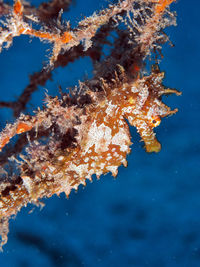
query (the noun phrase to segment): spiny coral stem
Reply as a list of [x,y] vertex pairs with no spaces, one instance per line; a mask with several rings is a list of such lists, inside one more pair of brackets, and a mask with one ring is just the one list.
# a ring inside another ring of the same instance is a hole
[[[7,45],[10,45],[12,37],[23,35],[28,35],[41,38],[49,41],[54,43],[53,55],[50,61],[50,65],[56,60],[59,53],[62,48],[68,49],[79,44],[81,41],[85,40],[85,50],[91,46],[91,38],[94,37],[99,27],[103,25],[116,15],[123,11],[130,11],[132,8],[132,4],[135,0],[125,0],[120,2],[116,5],[112,5],[108,8],[101,12],[85,19],[79,23],[79,27],[72,32],[68,31],[68,30],[61,34],[59,33],[45,32],[41,30],[35,30],[28,24],[24,22],[23,17],[23,3],[19,0],[15,0],[13,8],[13,17],[11,17],[11,25],[10,30],[5,32],[0,35],[0,45],[7,41]],[[10,23],[8,20],[8,28]],[[63,46],[67,44],[67,47]]]
[[159,24],[165,10],[171,3],[177,1],[175,0],[157,0],[153,1],[155,4],[154,10],[154,14],[147,22],[141,31],[141,35],[138,38],[140,41],[142,45],[141,46],[141,52],[145,53],[146,55],[149,54],[152,44],[155,40],[155,33],[159,31],[160,24]]
[[32,29],[24,28],[23,27],[19,30],[19,34],[30,35],[36,37],[43,38],[41,39],[51,40],[53,42],[60,42],[64,44],[69,43],[72,38],[73,38],[71,33],[70,35],[70,32],[65,32],[61,35],[56,34],[52,34],[48,32],[43,32]]
[[[19,35],[23,34],[38,37],[43,39],[50,40],[54,42],[60,42],[64,44],[68,43],[72,38],[72,35],[67,31],[60,35],[56,34],[53,34],[49,32],[44,32],[30,28],[29,28],[27,24],[26,23],[26,27],[23,27],[23,23],[19,29]],[[20,0],[16,0],[16,1],[13,8],[13,13],[17,16],[22,17],[23,13],[23,6]]]
[[[83,20],[79,23],[78,28],[72,31],[66,30],[62,33],[47,32],[41,30],[37,30],[33,29],[29,24],[24,22],[23,17],[23,5],[20,0],[16,0],[13,9],[13,16],[8,24],[9,31],[2,32],[0,36],[0,44],[7,43],[7,46],[9,46],[11,42],[13,37],[22,35],[28,35],[40,38],[46,40],[53,43],[54,45],[52,58],[50,60],[50,65],[52,65],[55,61],[62,48],[66,50],[74,46],[77,46],[80,42],[84,41],[86,51],[91,45],[91,38],[94,37],[98,29],[103,25],[109,22],[109,20],[124,11],[128,13],[133,11],[133,3],[140,0],[125,0],[115,5],[112,5],[108,8],[98,14],[94,14],[94,15]],[[167,6],[169,6],[174,0],[160,0],[156,1],[150,0],[146,1],[150,3],[155,3],[154,11],[154,15],[150,17],[145,26],[138,29],[140,32],[139,38],[142,45],[141,51],[145,56],[151,48],[152,43],[155,39],[154,34],[158,29],[160,20]],[[9,24],[13,25],[10,28]]]
[[160,16],[167,6],[168,6],[173,2],[177,0],[158,0],[156,3],[155,11],[155,15]]
[[35,116],[21,115],[18,119],[13,125],[9,124],[6,127],[0,134],[0,151],[2,150],[7,143],[9,143],[10,139],[14,137],[15,135],[25,133],[30,131],[34,128],[36,129],[36,133],[39,127],[42,127],[43,129],[47,129],[52,126],[52,122],[48,121],[48,115],[55,116],[61,115],[62,114],[67,121],[72,120],[75,116],[79,115],[79,110],[78,108],[75,112],[73,108],[61,108],[58,100],[57,97],[51,101],[50,99],[48,102],[48,107],[46,110],[42,111],[39,110]]
[[4,147],[10,140],[11,138],[17,134],[26,133],[24,132],[30,131],[33,127],[34,125],[29,122],[25,122],[18,120],[18,122],[11,126],[12,125],[7,125],[6,129],[0,134],[0,152]]

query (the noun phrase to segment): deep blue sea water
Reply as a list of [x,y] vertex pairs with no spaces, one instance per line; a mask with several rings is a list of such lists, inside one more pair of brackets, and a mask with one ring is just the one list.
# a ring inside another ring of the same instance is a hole
[[[171,48],[166,44],[163,51],[164,58],[161,64],[161,69],[166,71],[165,85],[182,91],[183,95],[179,97],[175,96],[166,97],[165,102],[172,107],[178,107],[179,111],[175,116],[163,120],[161,124],[157,129],[157,135],[162,144],[162,151],[157,154],[147,154],[143,149],[135,130],[131,128],[133,145],[132,152],[128,157],[128,168],[120,167],[117,179],[113,179],[111,175],[104,176],[99,180],[94,179],[93,183],[88,182],[86,188],[79,188],[78,193],[73,192],[68,200],[63,196],[44,200],[45,206],[41,211],[36,207],[31,214],[27,213],[34,207],[24,208],[10,223],[9,240],[0,256],[0,267],[38,267],[43,266],[54,267],[77,267],[81,266],[92,267],[199,267],[200,263],[200,116],[200,83],[199,79],[200,59],[200,37],[199,32],[200,22],[199,15],[200,1],[179,0],[172,7],[178,14],[177,20],[178,26],[166,30],[175,46]],[[31,43],[29,38],[15,38],[13,45],[8,51],[4,50],[0,55],[0,100],[14,100],[28,83],[28,75],[40,69],[42,60],[47,61],[47,44],[42,44],[34,38]],[[59,68],[54,71],[53,80],[47,83],[45,87],[51,95],[56,95],[58,91],[58,84],[64,87],[76,85],[78,80],[91,75],[92,66],[90,61],[81,59],[63,69]],[[108,2],[93,0],[77,0],[66,17],[75,23],[85,16],[90,15],[94,11],[106,6]],[[29,111],[41,104],[44,97],[45,90],[41,88],[38,92],[34,93],[31,103],[28,108]],[[4,128],[6,121],[13,121],[11,110],[7,109],[0,109],[0,127]]]

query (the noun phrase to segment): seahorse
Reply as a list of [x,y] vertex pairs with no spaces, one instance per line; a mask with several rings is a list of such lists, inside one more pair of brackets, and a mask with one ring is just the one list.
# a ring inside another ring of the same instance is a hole
[[[180,96],[180,92],[173,89],[166,88],[161,84],[165,73],[156,71],[149,76],[145,76],[139,79],[134,80],[130,80],[125,76],[123,68],[120,66],[123,77],[123,82],[116,78],[114,85],[111,85],[102,80],[102,91],[98,92],[87,91],[85,95],[90,101],[81,108],[80,103],[71,107],[66,105],[66,100],[50,99],[46,111],[39,111],[36,117],[34,125],[37,126],[37,120],[41,122],[42,118],[45,123],[42,127],[47,129],[51,128],[52,134],[47,145],[39,144],[37,141],[32,143],[27,149],[28,157],[24,157],[19,167],[21,173],[9,185],[5,184],[3,190],[1,190],[0,209],[0,219],[4,221],[4,229],[7,222],[5,219],[16,213],[23,206],[30,202],[37,204],[39,199],[64,192],[68,198],[72,189],[76,190],[80,184],[86,185],[86,179],[92,180],[92,174],[96,174],[98,179],[102,174],[111,172],[113,176],[117,175],[118,167],[122,164],[127,167],[126,155],[130,153],[131,139],[127,120],[131,125],[136,127],[144,143],[147,152],[160,152],[161,146],[156,137],[152,129],[160,124],[161,118],[177,113],[177,109],[172,110],[161,101],[163,95],[175,93]],[[31,125],[32,118],[22,119],[17,122],[16,128],[20,134],[19,125],[23,125],[23,129],[30,129],[24,125]],[[56,128],[59,133],[55,133],[52,127]],[[78,124],[75,117],[78,116]],[[62,145],[68,140],[68,144]]]

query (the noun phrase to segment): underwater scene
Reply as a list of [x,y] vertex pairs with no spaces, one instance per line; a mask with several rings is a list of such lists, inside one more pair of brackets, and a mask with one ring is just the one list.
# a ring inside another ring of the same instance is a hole
[[[39,0],[19,1],[5,1],[0,1],[0,46],[2,50],[0,54],[0,149],[0,233],[2,237],[3,249],[0,253],[0,266],[5,267],[82,267],[200,267],[200,93],[199,70],[200,55],[199,14],[200,2],[181,0],[123,0],[117,1],[95,0],[62,0],[43,1]],[[113,134],[119,128],[119,137]],[[70,177],[66,182],[62,175]],[[70,21],[71,27],[64,21]],[[64,59],[66,52],[69,57]]]

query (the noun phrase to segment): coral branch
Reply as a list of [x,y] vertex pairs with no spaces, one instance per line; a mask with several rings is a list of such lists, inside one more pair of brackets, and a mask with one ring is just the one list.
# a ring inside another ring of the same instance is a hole
[[[159,32],[159,31],[162,27],[162,17],[165,12],[166,8],[173,2],[176,0],[156,0],[155,3],[154,14],[147,22],[140,31],[141,31],[141,35],[139,36],[139,40],[141,43],[141,49],[142,53],[144,51],[147,53],[149,53],[152,48],[154,42],[155,42],[155,33]],[[176,25],[176,21],[174,19],[173,24]],[[159,36],[156,37],[157,38],[159,38]]]
[[107,23],[110,19],[123,11],[129,11],[132,7],[131,0],[125,0],[121,3],[115,6],[110,6],[110,8],[106,9],[99,13],[87,18],[80,22],[78,28],[72,31],[66,30],[62,33],[58,32],[57,33],[45,32],[40,30],[36,30],[32,29],[30,25],[23,20],[23,6],[20,0],[16,0],[13,9],[13,13],[10,18],[5,25],[9,29],[3,31],[0,35],[0,47],[2,47],[4,43],[7,43],[6,47],[10,47],[12,38],[17,36],[24,35],[28,35],[41,38],[53,43],[54,44],[53,51],[53,55],[50,60],[50,64],[53,64],[61,50],[62,49],[69,49],[74,46],[77,46],[81,41],[85,41],[85,49],[88,49],[91,45],[91,38],[94,37],[99,27]]
[[[9,30],[4,30],[0,35],[0,47],[2,47],[4,43],[7,43],[6,47],[10,46],[12,41],[11,41],[13,37],[22,35],[28,35],[42,39],[46,40],[53,43],[53,54],[50,60],[50,65],[52,65],[56,59],[61,50],[62,49],[66,50],[78,45],[80,42],[84,42],[86,51],[92,44],[91,40],[93,36],[94,37],[98,29],[103,25],[107,23],[112,18],[118,15],[123,11],[135,13],[132,7],[132,3],[141,1],[137,0],[125,0],[117,5],[112,5],[108,8],[99,13],[85,19],[79,23],[78,28],[72,31],[64,29],[61,33],[57,28],[57,32],[53,33],[40,30],[34,30],[28,23],[24,22],[23,17],[23,6],[20,0],[16,0],[13,9],[13,14],[6,24]],[[140,40],[142,44],[141,51],[146,53],[152,48],[151,46],[155,38],[154,33],[159,31],[160,23],[160,19],[161,19],[166,7],[175,0],[162,0],[154,2],[155,1],[148,0],[147,3],[156,3],[154,10],[154,15],[149,18],[146,22],[144,27],[137,28],[141,33]],[[138,14],[136,12],[134,15]]]

